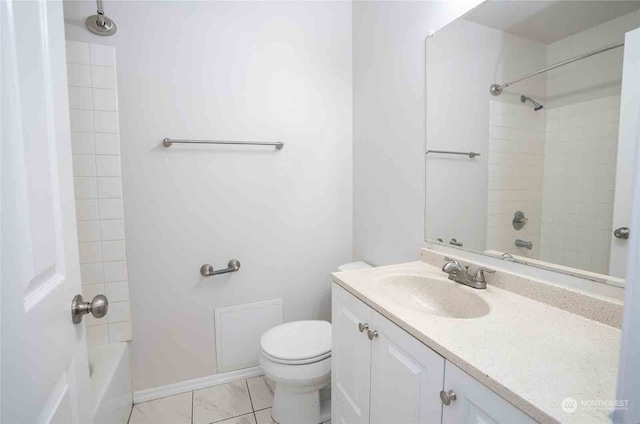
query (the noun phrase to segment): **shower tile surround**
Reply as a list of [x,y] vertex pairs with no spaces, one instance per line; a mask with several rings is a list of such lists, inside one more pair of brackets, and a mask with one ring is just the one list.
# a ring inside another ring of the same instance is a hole
[[[490,102],[490,122],[487,230],[487,248],[529,257],[537,258],[540,246],[539,240],[544,160],[545,130],[546,124],[544,110],[534,111],[531,107],[517,104],[510,104],[494,100]],[[515,211],[523,211],[528,219],[527,225],[518,231],[513,228],[512,222]],[[515,247],[514,242],[517,238],[533,242],[533,250]]]
[[[614,193],[620,96],[611,96],[537,111],[526,105],[504,103],[494,100],[490,102],[489,188],[487,248],[608,275]],[[510,223],[516,210],[522,210],[530,220],[520,232],[515,230]],[[516,247],[513,242],[517,238],[534,242],[532,251]]]
[[563,265],[609,275],[609,258],[611,241],[620,104],[620,96],[616,95],[554,108],[547,110],[547,120],[545,148],[540,259],[554,262],[558,261]]
[[120,159],[120,145],[117,98],[115,49],[111,46],[68,41],[66,45],[74,179],[83,298],[87,300],[98,294],[105,294],[109,300],[109,310],[107,316],[97,320],[90,315],[84,317],[87,328],[87,338],[89,346],[132,340],[132,332],[127,271]]

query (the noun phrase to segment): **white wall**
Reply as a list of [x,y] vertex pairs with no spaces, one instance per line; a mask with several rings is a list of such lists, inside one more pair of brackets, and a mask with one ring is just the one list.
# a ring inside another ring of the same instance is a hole
[[[620,361],[617,390],[617,398],[628,400],[629,407],[628,411],[618,410],[613,417],[613,422],[617,424],[630,424],[640,422],[640,392],[637,385],[640,380],[640,330],[640,290],[638,290],[640,282],[640,239],[635,231],[630,234],[629,262],[627,266],[628,283],[624,301],[625,305],[623,321],[620,354]],[[640,165],[640,151],[638,117],[640,113],[640,59],[640,29],[632,32],[625,37],[625,59],[623,75],[623,86],[621,106],[621,118],[620,135],[631,154],[635,159],[636,167]],[[640,228],[640,173],[636,172],[630,185],[633,192],[631,203],[633,203],[632,211],[629,215],[631,221],[629,226],[634,229]],[[634,149],[629,147],[635,144]]]
[[354,171],[354,257],[378,265],[417,259],[423,240],[424,176],[424,40],[428,32],[426,25],[428,7],[426,2],[353,2],[353,9]]
[[425,120],[425,39],[429,34],[457,18],[477,4],[478,0],[456,1],[353,2],[353,34],[354,182],[354,257],[376,265],[380,265],[417,259],[424,237],[424,217],[425,193],[424,178]]
[[[216,373],[213,315],[214,307],[283,297],[285,320],[329,318],[330,296],[329,273],[352,258],[352,96],[351,3],[342,2],[265,3],[261,2],[110,2],[105,3],[106,14],[118,23],[118,34],[98,41],[117,46],[127,253],[134,330],[133,353],[134,390],[143,389]],[[245,140],[282,140],[285,149],[174,146],[167,149],[159,145],[164,137]],[[94,12],[95,3],[65,3],[68,40],[97,41],[84,26],[84,18]],[[224,268],[231,257],[241,260],[242,270],[231,275],[202,278],[198,269],[205,263]],[[421,215],[421,206],[415,209],[416,219]],[[413,236],[419,241],[422,232],[416,231]]]
[[[485,250],[487,238],[488,178],[489,174],[490,102],[498,99],[489,93],[490,85],[543,66],[546,60],[545,45],[461,19],[448,26],[429,39],[426,47],[428,58],[426,66],[427,94],[427,148],[433,150],[474,151],[482,154],[475,158],[438,154],[429,154],[426,159],[426,236],[431,239],[441,238],[446,242],[453,238],[463,243],[465,248],[476,250]],[[544,93],[544,81],[539,79],[525,82],[518,87],[505,90],[498,101],[519,103],[520,93],[537,98]]]

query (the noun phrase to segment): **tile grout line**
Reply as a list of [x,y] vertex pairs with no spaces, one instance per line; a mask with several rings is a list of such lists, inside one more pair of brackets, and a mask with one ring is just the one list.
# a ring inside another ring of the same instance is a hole
[[250,401],[252,412],[252,413],[254,417],[254,422],[257,423],[257,417],[255,413],[255,408],[254,408],[252,399],[250,389],[248,385],[248,379],[245,379],[245,382],[247,389]]
[[235,419],[233,418],[238,418],[243,417],[247,415],[254,415],[255,418],[255,413],[251,412],[247,413],[245,413],[238,415],[225,418],[215,421],[206,424],[218,424],[225,421]]
[[131,410],[130,410],[128,419],[127,420],[127,424],[129,424],[131,420],[131,418],[133,411],[135,405],[132,404]]
[[248,385],[248,379],[245,379],[245,384],[247,388],[247,390],[249,397],[252,410],[252,412],[255,412],[255,408],[254,408],[251,394],[250,389]]

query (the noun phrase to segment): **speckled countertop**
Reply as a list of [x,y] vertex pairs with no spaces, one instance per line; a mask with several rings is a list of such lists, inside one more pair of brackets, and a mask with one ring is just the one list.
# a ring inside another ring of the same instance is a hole
[[[449,281],[440,268],[423,262],[413,262],[404,264],[331,274],[332,280],[492,390],[539,422],[596,423],[609,422],[608,411],[579,408],[573,413],[564,412],[561,407],[562,400],[568,397],[581,401],[615,399],[619,352],[620,333],[619,329],[488,284],[487,290],[477,290]],[[384,286],[385,278],[394,275],[408,275],[433,279],[435,284],[455,285],[457,289],[474,293],[484,299],[489,306],[489,313],[478,318],[468,319],[449,318],[432,314],[394,298],[394,291]]]

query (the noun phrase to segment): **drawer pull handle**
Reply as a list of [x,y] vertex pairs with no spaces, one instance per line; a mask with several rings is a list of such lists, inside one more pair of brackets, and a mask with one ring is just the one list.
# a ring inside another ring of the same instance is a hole
[[374,338],[378,337],[378,332],[376,331],[367,330],[367,333],[369,340],[373,340]]
[[366,330],[368,330],[369,326],[367,323],[359,323],[358,326],[359,331],[362,333]]
[[451,403],[457,399],[456,396],[455,392],[452,390],[447,391],[441,390],[440,393],[440,398],[443,404],[446,406],[450,405]]

